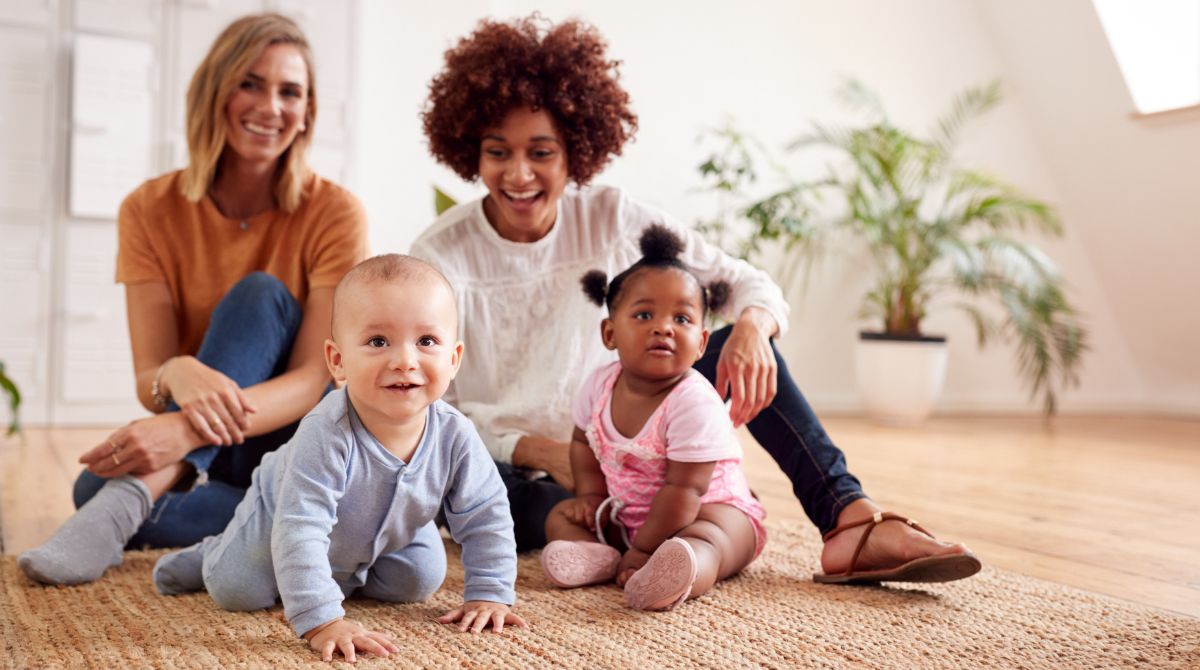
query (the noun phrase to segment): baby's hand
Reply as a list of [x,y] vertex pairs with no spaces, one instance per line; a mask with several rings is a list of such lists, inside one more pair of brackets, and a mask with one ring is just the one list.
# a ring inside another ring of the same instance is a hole
[[650,558],[651,554],[639,550],[635,548],[631,548],[626,551],[618,565],[616,577],[615,581],[618,586],[623,587],[628,580],[635,572],[643,567]]
[[591,530],[595,531],[595,518],[596,510],[603,501],[603,496],[582,496],[569,499],[563,503],[562,512],[568,521],[576,525],[583,525]]
[[522,628],[528,628],[527,623],[519,616],[511,612],[509,606],[499,603],[487,601],[467,601],[461,606],[436,619],[440,623],[446,624],[460,622],[458,627],[461,632],[466,632],[469,628],[472,633],[478,633],[484,630],[491,620],[495,634],[501,633],[506,623]]
[[324,661],[332,661],[335,649],[340,650],[346,661],[352,663],[356,662],[356,650],[368,652],[380,657],[387,657],[389,653],[398,651],[398,647],[393,643],[390,635],[382,632],[369,630],[360,624],[346,619],[336,619],[319,626],[305,633],[304,637],[309,643],[311,648],[320,652]]

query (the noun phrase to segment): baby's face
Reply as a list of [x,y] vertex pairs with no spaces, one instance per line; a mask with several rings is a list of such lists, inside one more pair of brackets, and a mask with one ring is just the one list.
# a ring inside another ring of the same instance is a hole
[[421,413],[444,393],[457,372],[463,345],[457,341],[457,316],[453,296],[442,282],[426,278],[363,282],[349,286],[339,298],[333,328],[334,344],[327,348],[327,359],[334,378],[345,382],[355,408],[359,414],[382,420],[405,421]]
[[674,268],[648,268],[629,277],[611,314],[602,324],[602,334],[606,346],[617,350],[624,370],[648,380],[664,380],[681,375],[696,362],[705,349],[708,334],[704,327],[700,288],[694,278]]

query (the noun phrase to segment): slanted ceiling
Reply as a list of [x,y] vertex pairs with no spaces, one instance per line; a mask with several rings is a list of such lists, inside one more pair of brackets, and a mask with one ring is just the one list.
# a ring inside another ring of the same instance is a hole
[[1145,408],[1200,415],[1200,350],[1196,345],[1200,327],[1200,264],[1195,261],[1200,239],[1200,111],[1180,112],[1156,118],[1134,118],[1134,106],[1091,2],[1043,2],[1039,0],[987,0],[979,4],[1007,70],[1007,77],[1021,98],[1031,128],[1060,189],[1066,221],[1088,255],[1142,383]]

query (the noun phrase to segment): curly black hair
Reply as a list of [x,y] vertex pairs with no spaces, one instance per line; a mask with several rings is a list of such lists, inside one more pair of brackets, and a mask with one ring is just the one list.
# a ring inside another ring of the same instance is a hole
[[525,107],[549,112],[566,145],[568,176],[582,186],[598,174],[636,133],[637,117],[629,108],[629,95],[619,84],[618,61],[606,58],[607,44],[595,28],[576,19],[554,25],[536,13],[529,17],[506,22],[481,20],[474,32],[445,53],[445,68],[431,81],[429,97],[421,117],[432,156],[468,181],[478,178],[481,143],[485,132],[500,125],[511,110]]
[[605,273],[600,270],[591,270],[583,275],[581,282],[584,292],[595,305],[606,307],[611,313],[629,279],[641,270],[651,268],[676,268],[691,277],[700,287],[702,315],[721,309],[729,299],[731,291],[729,284],[721,280],[704,288],[690,270],[679,258],[685,247],[684,241],[664,224],[652,224],[646,228],[638,242],[644,256],[609,282]]

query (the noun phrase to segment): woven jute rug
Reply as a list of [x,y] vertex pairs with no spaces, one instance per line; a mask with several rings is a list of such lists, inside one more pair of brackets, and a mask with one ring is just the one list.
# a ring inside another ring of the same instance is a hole
[[[360,657],[357,667],[508,668],[562,667],[573,668],[801,668],[1200,668],[1200,621],[993,569],[961,582],[917,587],[843,587],[811,583],[820,544],[814,529],[788,524],[771,524],[767,551],[742,575],[720,584],[707,595],[666,613],[638,613],[624,608],[621,591],[613,586],[560,591],[542,576],[535,554],[520,559],[517,609],[533,626],[499,635],[467,635],[431,620],[461,602],[462,574],[456,547],[449,545],[451,568],[443,589],[426,603],[401,606],[354,599],[348,603],[348,616],[394,635],[401,652],[388,658]],[[0,638],[4,647],[3,668],[280,668],[327,667],[277,616],[278,610],[233,614],[219,610],[204,593],[173,598],[156,595],[149,577],[154,560],[162,552],[130,552],[124,564],[94,584],[80,587],[44,587],[28,582],[8,555],[0,567]]]

